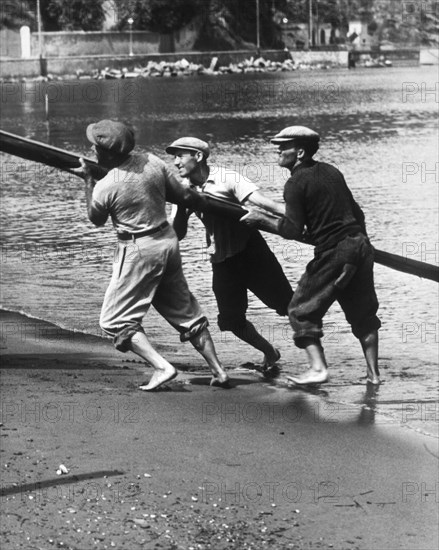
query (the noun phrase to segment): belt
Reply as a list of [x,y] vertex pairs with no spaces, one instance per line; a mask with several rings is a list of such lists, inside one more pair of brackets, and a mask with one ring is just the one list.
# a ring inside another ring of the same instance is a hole
[[140,232],[136,233],[130,233],[126,232],[122,233],[117,233],[118,239],[123,241],[132,240],[154,234],[169,226],[169,223],[166,221],[154,228]]

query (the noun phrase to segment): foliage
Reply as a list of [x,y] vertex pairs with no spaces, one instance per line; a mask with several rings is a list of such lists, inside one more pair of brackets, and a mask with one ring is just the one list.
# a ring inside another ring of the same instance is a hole
[[119,0],[118,5],[119,23],[118,28],[122,29],[126,29],[128,25],[127,22],[130,17],[133,19],[133,29],[138,30],[150,30],[163,33],[170,33],[179,29],[191,21],[195,16],[199,14],[204,10],[205,0]]
[[[118,30],[128,29],[128,18],[133,17],[133,30],[150,30],[162,33],[171,33],[180,29],[199,14],[205,23],[199,39],[201,49],[212,47],[228,49],[243,47],[256,43],[256,0],[115,0],[119,19]],[[437,43],[439,19],[437,0],[311,0],[312,13],[322,23],[329,23],[334,27],[347,29],[349,20],[360,19],[366,23],[370,34],[377,34],[380,39],[403,43],[420,41],[425,44]],[[105,17],[103,6],[104,0],[40,0],[43,31],[72,30],[100,30]],[[280,30],[273,18],[274,13],[283,14],[292,22],[308,23],[310,0],[259,0],[260,45],[265,48],[282,47],[279,43]],[[37,30],[36,0],[0,0],[0,28],[18,29],[23,25],[29,25],[33,33]]]
[[22,26],[25,25],[29,26],[34,31],[36,27],[36,4],[35,0],[0,0],[0,28],[18,29]]
[[103,6],[103,0],[41,0],[41,14],[44,25],[44,30],[48,31],[65,30],[82,30],[87,31],[100,30],[105,17]]

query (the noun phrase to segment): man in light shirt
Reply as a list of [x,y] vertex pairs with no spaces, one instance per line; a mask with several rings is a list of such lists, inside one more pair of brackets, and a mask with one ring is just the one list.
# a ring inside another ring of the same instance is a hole
[[[207,243],[211,252],[211,260],[213,275],[213,289],[219,310],[218,323],[220,330],[229,331],[264,354],[261,370],[268,374],[280,357],[279,351],[257,331],[255,327],[247,318],[248,299],[247,290],[251,291],[266,305],[281,315],[286,316],[293,291],[278,261],[259,232],[245,226],[238,221],[217,216],[210,213],[196,213],[206,227]],[[219,166],[213,172],[207,162],[210,152],[208,144],[204,141],[194,137],[184,137],[178,139],[166,148],[166,152],[174,156],[174,163],[188,189],[192,187],[220,198],[241,205],[248,203],[262,207],[271,212],[280,215],[285,213],[284,206],[264,196],[255,184],[237,172]],[[187,208],[183,205],[178,207],[177,213],[174,219],[174,227],[180,239],[185,237],[189,215],[197,208]]]

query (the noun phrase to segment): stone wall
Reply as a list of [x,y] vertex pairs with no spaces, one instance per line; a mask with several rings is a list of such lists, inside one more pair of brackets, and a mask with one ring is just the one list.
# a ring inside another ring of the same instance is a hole
[[[42,32],[43,52],[44,57],[49,58],[57,58],[86,56],[92,53],[96,55],[128,55],[130,50],[130,32],[107,31],[103,32],[59,31],[61,32]],[[159,53],[160,34],[146,31],[132,31],[132,51],[141,54]],[[38,34],[32,33],[32,52],[38,52]]]
[[[149,61],[165,61],[174,62],[185,57],[190,62],[203,65],[208,68],[213,57],[218,57],[218,65],[225,66],[231,63],[238,63],[247,59],[260,57],[256,50],[240,50],[238,51],[210,52],[183,52],[163,54],[135,55],[131,56],[125,55],[93,55],[81,56],[49,57],[45,59],[48,73],[57,76],[75,75],[77,71],[89,73],[95,70],[101,70],[107,67],[118,69],[125,68],[132,69],[136,66],[146,66]],[[38,59],[23,60],[16,59],[14,60],[3,60],[0,66],[0,79],[27,77],[36,77],[40,75],[40,63]],[[322,63],[347,67],[347,51],[330,52],[320,51],[292,51],[291,55],[296,63],[302,62],[312,64]],[[260,51],[260,55],[266,59],[282,62],[285,58],[285,52],[281,50]]]
[[20,33],[17,31],[5,28],[1,28],[0,31],[0,50],[2,58],[21,58],[21,46]]
[[[130,42],[133,53],[137,55],[154,54],[169,51],[191,51],[199,34],[202,22],[200,18],[196,18],[183,28],[171,35],[161,35],[155,32],[145,31],[122,31],[92,31],[88,32],[78,31],[41,32],[43,56],[47,58],[58,57],[71,57],[86,56],[92,53],[96,55],[111,55],[118,56],[130,54]],[[32,53],[36,58],[38,50],[38,33],[33,33],[31,37],[32,41]],[[19,52],[16,57],[20,56]]]

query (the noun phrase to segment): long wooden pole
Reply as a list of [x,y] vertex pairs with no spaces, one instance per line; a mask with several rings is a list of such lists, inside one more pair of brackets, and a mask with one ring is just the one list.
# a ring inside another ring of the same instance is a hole
[[[79,167],[79,159],[81,155],[71,152],[0,130],[0,151],[29,160],[42,163],[72,173],[72,169]],[[375,249],[375,262],[395,270],[439,282],[439,267],[431,264],[414,260],[380,250]],[[239,220],[247,211],[239,205],[210,195],[205,192],[206,202],[206,212],[232,219]],[[107,169],[99,165],[95,161],[82,157],[92,170],[93,176],[97,179],[101,179],[107,173]],[[172,197],[167,197],[168,202],[175,202]]]

